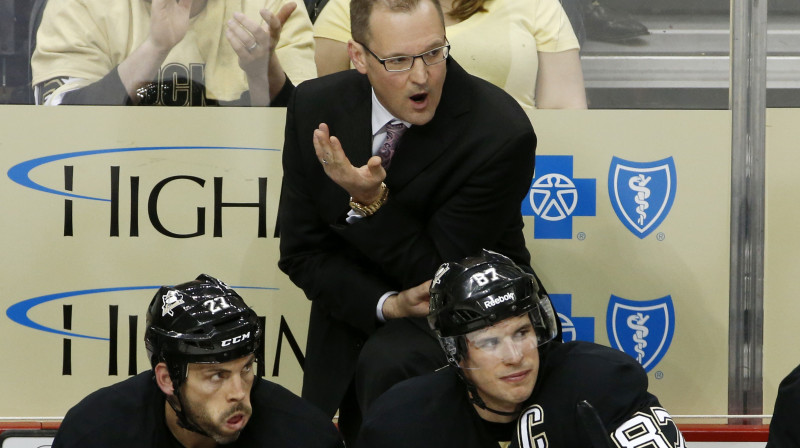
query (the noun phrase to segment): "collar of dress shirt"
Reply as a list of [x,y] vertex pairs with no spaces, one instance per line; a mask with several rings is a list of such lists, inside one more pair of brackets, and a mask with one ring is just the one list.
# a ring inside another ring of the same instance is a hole
[[372,112],[371,117],[372,133],[373,139],[378,134],[389,121],[401,121],[408,129],[411,125],[411,123],[397,119],[384,107],[376,97],[374,89],[372,89]]

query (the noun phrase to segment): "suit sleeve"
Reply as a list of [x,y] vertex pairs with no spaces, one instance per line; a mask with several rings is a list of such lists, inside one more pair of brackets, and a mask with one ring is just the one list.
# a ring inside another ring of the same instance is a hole
[[312,175],[305,168],[302,150],[309,150],[298,141],[298,122],[295,117],[298,93],[303,93],[300,85],[289,102],[283,156],[283,167],[284,171],[279,212],[279,224],[281,229],[279,266],[311,301],[319,301],[328,313],[338,320],[345,322],[369,335],[376,329],[376,308],[379,298],[386,292],[396,288],[375,274],[370,267],[343,253],[341,240],[331,229],[330,224],[324,221],[315,205],[315,191],[309,179]]
[[[398,280],[405,290],[431,278],[441,263],[476,254],[482,248],[501,250],[496,244],[507,232],[521,229],[520,204],[527,192],[533,175],[536,138],[532,128],[528,126],[526,130],[511,136],[496,145],[496,150],[489,150],[490,156],[474,171],[465,176],[465,180],[453,194],[427,216],[416,215],[408,210],[401,201],[393,201],[391,190],[388,202],[374,215],[353,225],[337,227],[339,235],[360,249],[363,254],[382,267],[385,271],[399,274]],[[524,246],[524,239],[518,242]]]
[[[311,145],[312,128],[303,126],[314,120],[315,108],[319,108],[306,84],[298,86],[288,108],[283,162],[284,176],[280,210],[281,258],[279,265],[311,300],[319,300],[329,314],[370,334],[376,326],[375,310],[379,297],[390,290],[401,291],[431,279],[441,263],[477,253],[482,247],[502,251],[497,242],[502,239],[509,249],[524,248],[520,203],[529,188],[533,172],[536,138],[527,116],[508,126],[505,133],[488,133],[454,140],[452,150],[471,158],[467,163],[453,162],[461,159],[448,152],[447,162],[431,164],[427,181],[415,179],[405,186],[411,191],[427,182],[444,185],[434,188],[436,198],[418,197],[390,190],[388,202],[374,215],[347,226],[332,216],[320,216],[320,209],[328,210],[336,206],[314,203],[325,195],[332,203],[341,204],[340,219],[348,210],[346,193],[330,182],[316,158]],[[344,197],[333,196],[320,190],[329,188],[339,190]]]

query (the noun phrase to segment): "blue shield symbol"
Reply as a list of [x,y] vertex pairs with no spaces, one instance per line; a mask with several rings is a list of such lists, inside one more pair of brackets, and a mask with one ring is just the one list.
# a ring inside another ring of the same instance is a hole
[[672,340],[675,326],[675,316],[672,298],[668,296],[649,301],[636,301],[628,300],[612,295],[607,309],[607,332],[612,347],[625,352],[637,360],[648,373],[661,360],[668,350]]
[[671,209],[676,193],[676,170],[674,161],[672,157],[653,162],[638,163],[625,160],[617,157],[613,157],[609,171],[608,182],[608,190],[612,206],[618,217],[629,230],[640,238],[644,238],[657,228],[666,217]]

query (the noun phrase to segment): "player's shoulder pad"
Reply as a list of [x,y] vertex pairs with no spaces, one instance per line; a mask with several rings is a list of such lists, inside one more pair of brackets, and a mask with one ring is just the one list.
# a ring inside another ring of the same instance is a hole
[[[338,431],[329,417],[321,410],[282,386],[262,378],[257,378],[251,391],[252,416],[248,426],[257,429],[248,433],[248,438],[243,440],[254,445],[246,444],[242,446],[265,446],[286,441],[288,437],[299,446],[308,447],[342,447]],[[283,431],[282,436],[278,435],[279,431]]]
[[633,358],[621,351],[597,344],[583,341],[577,341],[568,343],[560,344],[553,352],[548,354],[548,363],[554,364],[554,370],[565,373],[569,372],[582,378],[591,377],[593,384],[603,384],[611,387],[616,386],[631,389],[646,390],[648,386],[647,376],[642,366]]
[[471,410],[464,390],[452,368],[448,367],[439,371],[405,380],[395,385],[377,399],[370,407],[364,418],[359,437],[358,448],[369,447],[397,447],[418,446],[421,440],[425,441],[426,446],[447,446],[446,436],[450,431],[442,428],[449,428],[455,422],[463,421],[464,409]]
[[149,434],[152,429],[149,418],[153,411],[152,406],[154,398],[162,394],[155,383],[152,371],[148,370],[125,380],[97,390],[89,394],[67,412],[60,426],[54,446],[74,446],[89,447],[112,446],[119,440],[125,440],[136,434]]
[[295,94],[301,96],[311,95],[313,97],[321,97],[326,99],[332,96],[344,95],[343,89],[346,91],[350,89],[356,88],[360,89],[369,88],[369,82],[366,77],[354,69],[342,71],[312,79],[299,83],[295,88]]

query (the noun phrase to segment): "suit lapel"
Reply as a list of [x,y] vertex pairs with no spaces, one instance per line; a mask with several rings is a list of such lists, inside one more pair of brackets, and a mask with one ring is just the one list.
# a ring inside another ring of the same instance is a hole
[[345,99],[344,114],[340,117],[336,117],[336,122],[339,123],[338,129],[332,130],[333,134],[339,139],[352,165],[358,167],[365,165],[371,156],[372,141],[371,122],[371,87],[365,75],[359,75],[360,79],[353,94]]
[[427,124],[420,126],[412,126],[402,137],[387,175],[387,184],[396,189],[403,187],[444,153],[453,150],[452,146],[458,136],[462,134],[467,123],[461,116],[470,110],[471,87],[469,81],[469,76],[453,59],[449,59],[442,97],[433,119]]

